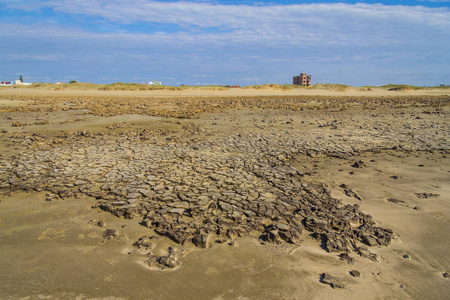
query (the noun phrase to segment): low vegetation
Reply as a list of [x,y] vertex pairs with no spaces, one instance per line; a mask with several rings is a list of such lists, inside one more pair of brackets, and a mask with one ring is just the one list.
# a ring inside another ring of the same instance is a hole
[[137,91],[160,90],[172,90],[172,91],[197,89],[204,90],[227,90],[231,88],[229,87],[217,85],[197,86],[175,86],[153,85],[134,83],[123,83],[119,82],[110,84],[100,84],[77,82],[72,81],[69,83],[60,83],[56,84],[48,83],[34,83],[28,86],[14,86],[11,88],[43,89],[41,90],[89,90],[112,91],[117,91],[121,90],[126,91]]
[[399,91],[416,90],[422,90],[426,88],[417,86],[402,84],[389,84],[387,85],[382,86],[383,88],[387,88],[388,91]]
[[106,85],[100,88],[99,89],[99,90],[112,91],[117,90],[136,91],[157,90],[179,90],[183,88],[181,87],[170,86],[154,85],[150,85],[134,83],[124,83],[118,82],[112,84]]
[[[199,90],[226,90],[233,89],[236,87],[217,85],[195,86],[176,86],[154,85],[135,83],[126,83],[118,82],[110,84],[100,84],[77,82],[73,80],[69,83],[60,83],[56,84],[48,83],[34,83],[28,86],[20,85],[21,86],[3,87],[1,88],[19,88],[53,90],[89,90],[112,91],[143,91],[160,90],[177,91],[198,89]],[[406,91],[432,89],[450,89],[450,86],[423,87],[403,84],[389,84],[381,86],[372,86],[354,87],[343,84],[328,84],[318,83],[309,87],[290,84],[273,84],[251,85],[243,87],[243,89],[262,90],[272,90],[287,91],[299,89],[316,90],[325,90],[341,92],[354,90],[365,91],[371,91],[374,89],[381,89],[389,91]]]
[[315,85],[312,87],[315,89],[329,90],[336,91],[346,91],[352,88],[351,86],[343,84],[323,84],[319,83]]
[[284,85],[278,84],[265,84],[261,85],[253,85],[242,87],[245,89],[265,90],[267,89],[276,90],[291,90],[297,88],[304,88],[304,87],[296,85],[292,85],[288,84]]

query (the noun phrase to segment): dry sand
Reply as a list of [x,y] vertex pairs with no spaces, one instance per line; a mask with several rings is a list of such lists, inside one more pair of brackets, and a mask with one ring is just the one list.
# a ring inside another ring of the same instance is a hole
[[119,91],[79,90],[49,90],[41,89],[0,87],[0,95],[24,94],[29,95],[54,95],[101,96],[122,96],[145,97],[207,97],[248,96],[287,96],[310,95],[333,96],[388,96],[411,95],[450,95],[450,89],[430,89],[416,90],[394,91],[389,91],[385,88],[372,88],[372,90],[362,90],[358,88],[354,88],[350,87],[344,91],[305,89],[280,90],[274,89],[250,89],[238,88],[222,90],[218,89],[196,89],[176,90],[172,91],[166,90],[136,91]]
[[[28,105],[35,96],[117,96],[148,97],[148,92],[40,91],[25,89],[1,89],[0,94],[0,118],[2,165],[14,155],[26,157],[28,153],[36,154],[61,147],[61,152],[71,154],[64,146],[79,143],[78,147],[103,147],[96,137],[75,135],[74,141],[57,135],[85,131],[104,134],[102,138],[123,144],[138,145],[149,141],[139,140],[133,132],[152,130],[152,142],[155,146],[173,143],[200,144],[204,141],[220,141],[232,136],[250,137],[257,132],[266,138],[282,136],[285,142],[290,138],[306,142],[308,149],[283,162],[303,173],[303,181],[325,183],[333,196],[346,204],[358,204],[362,212],[372,215],[378,226],[392,229],[395,235],[389,247],[369,247],[379,258],[379,263],[353,254],[357,263],[349,266],[339,258],[340,252],[327,252],[308,230],[303,232],[300,244],[264,243],[250,236],[234,238],[234,245],[210,242],[208,249],[200,249],[191,244],[182,246],[181,267],[169,271],[151,270],[145,264],[145,257],[136,253],[133,245],[141,236],[154,234],[152,230],[140,224],[142,218],[125,219],[91,206],[96,200],[90,196],[48,200],[48,192],[5,191],[0,203],[0,269],[0,299],[326,299],[448,299],[450,295],[450,278],[443,275],[450,270],[449,248],[450,244],[450,162],[449,158],[450,108],[448,99],[433,107],[416,105],[402,108],[384,107],[365,109],[308,109],[297,111],[241,108],[201,114],[198,119],[182,119],[132,114],[101,117],[87,113],[89,108],[77,107],[70,110],[30,111]],[[151,92],[157,97],[200,97],[280,95],[293,96],[289,92],[235,89],[228,91]],[[355,96],[422,95],[425,92],[349,92],[307,91],[319,95]],[[168,246],[181,247],[167,237],[157,241],[153,254],[163,254]],[[323,272],[335,276],[344,287],[335,288],[319,281]],[[118,231],[118,237],[107,240],[103,237],[106,228]],[[346,195],[342,184],[357,192],[363,201]],[[20,95],[31,100],[8,100],[12,94]],[[330,155],[330,149],[342,149],[339,156]],[[351,270],[358,270],[362,277],[352,277]],[[31,125],[11,127],[14,121]],[[10,175],[2,168],[1,180]],[[432,197],[420,198],[421,193],[429,193]],[[104,228],[97,225],[99,220],[105,221]],[[363,161],[359,169],[351,165]],[[49,124],[35,125],[45,119]],[[24,166],[14,165],[12,171]],[[30,179],[18,177],[25,183]],[[37,103],[43,108],[51,106]],[[449,95],[445,90],[439,95]],[[65,159],[60,164],[71,163]]]

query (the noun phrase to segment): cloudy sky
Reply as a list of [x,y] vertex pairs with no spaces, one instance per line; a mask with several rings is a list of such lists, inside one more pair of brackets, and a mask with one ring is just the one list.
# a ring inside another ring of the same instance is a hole
[[167,85],[181,85],[234,84],[247,85],[269,83],[292,83],[292,76],[305,72],[312,75],[313,83],[340,83],[358,86],[394,83],[425,85],[450,84],[450,0],[394,1],[301,1],[206,1],[94,0],[0,0],[0,80],[15,80],[21,73],[27,82],[67,82],[71,80],[99,83],[126,82],[144,82],[156,79]]

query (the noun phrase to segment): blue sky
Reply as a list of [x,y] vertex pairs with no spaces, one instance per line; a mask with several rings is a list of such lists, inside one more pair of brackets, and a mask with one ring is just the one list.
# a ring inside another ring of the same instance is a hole
[[292,76],[305,72],[312,75],[313,83],[339,83],[357,86],[396,83],[422,85],[450,84],[450,0],[396,1],[268,1],[166,1],[132,0],[0,0],[0,80],[15,80],[22,74],[26,82],[66,82],[73,80],[98,83],[129,82],[141,83],[156,79],[167,85],[181,85],[235,84],[246,85],[272,83],[292,83]]

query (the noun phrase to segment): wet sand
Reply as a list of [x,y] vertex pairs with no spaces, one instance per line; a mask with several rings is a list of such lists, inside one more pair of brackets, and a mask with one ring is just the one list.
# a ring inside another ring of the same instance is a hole
[[[113,141],[133,147],[150,141],[136,138],[145,130],[152,130],[150,147],[185,143],[202,145],[205,141],[218,142],[237,135],[244,141],[256,133],[269,140],[297,141],[299,152],[282,162],[303,174],[302,182],[317,182],[325,184],[333,197],[345,204],[358,204],[362,212],[371,215],[378,226],[390,229],[395,233],[389,247],[374,246],[369,249],[378,255],[378,262],[350,253],[357,261],[351,266],[338,257],[342,252],[328,252],[310,231],[304,230],[298,243],[268,243],[251,236],[237,237],[224,243],[209,242],[206,250],[189,243],[181,246],[166,237],[156,240],[152,254],[164,255],[170,245],[182,250],[180,257],[181,266],[173,270],[150,270],[146,263],[145,253],[132,245],[142,236],[156,235],[153,230],[142,225],[142,218],[126,219],[92,206],[96,198],[87,196],[48,199],[48,191],[5,191],[0,203],[0,252],[2,263],[0,299],[65,299],[69,298],[134,299],[324,299],[446,299],[450,291],[450,279],[442,275],[450,270],[450,261],[448,257],[450,212],[449,105],[394,108],[380,107],[368,110],[347,108],[341,111],[327,109],[294,111],[266,109],[242,109],[202,114],[198,119],[183,119],[136,115],[95,116],[80,108],[65,111],[31,112],[27,110],[6,111],[23,103],[6,100],[9,96],[2,94],[0,127],[2,131],[2,163],[10,161],[12,155],[27,157],[62,147],[60,153],[71,153],[65,146],[101,148]],[[333,288],[320,280],[323,273],[335,276],[344,288]],[[10,176],[8,172],[21,169],[19,164],[7,169],[2,168],[2,179]],[[118,235],[110,240],[103,237],[106,229],[115,229]],[[346,195],[344,185],[354,191],[362,200]],[[11,127],[16,120],[31,125]],[[31,174],[18,179],[31,184]],[[362,277],[352,277],[351,270],[358,270]],[[48,124],[34,125],[42,119],[49,120]],[[279,144],[279,150],[284,152],[285,145]],[[85,130],[85,135],[73,134]],[[68,163],[65,157],[60,163]]]

